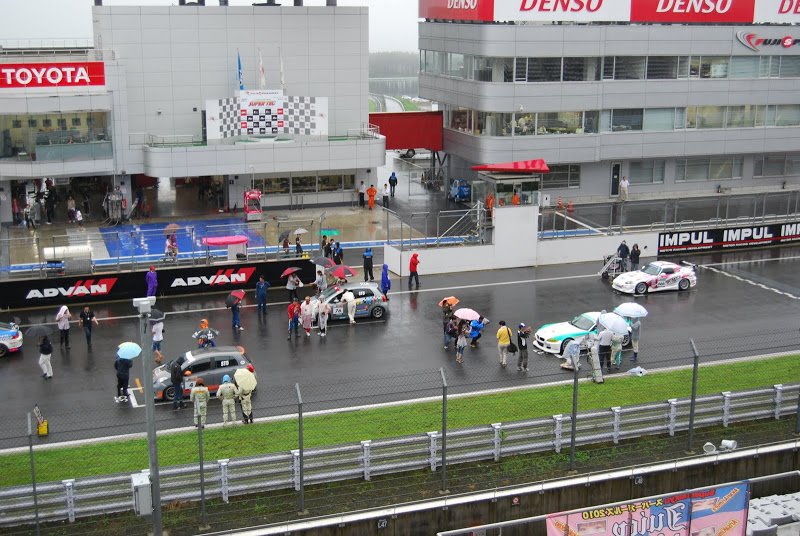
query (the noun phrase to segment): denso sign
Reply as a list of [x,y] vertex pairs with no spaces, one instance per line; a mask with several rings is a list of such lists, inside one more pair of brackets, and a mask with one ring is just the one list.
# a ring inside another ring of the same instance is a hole
[[19,64],[0,64],[0,89],[16,88],[82,87],[87,86],[105,86],[104,62],[77,62],[75,63],[41,63]]

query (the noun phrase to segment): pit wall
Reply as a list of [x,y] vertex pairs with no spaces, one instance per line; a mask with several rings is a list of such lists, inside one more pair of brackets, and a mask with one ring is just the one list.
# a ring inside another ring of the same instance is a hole
[[603,257],[616,251],[623,238],[630,248],[636,242],[642,250],[642,260],[655,257],[658,249],[658,232],[630,233],[623,235],[611,235],[599,234],[591,236],[538,240],[538,221],[539,207],[534,205],[495,208],[494,213],[493,244],[470,246],[410,249],[403,250],[391,245],[384,245],[384,261],[394,273],[407,278],[409,271],[409,262],[412,255],[418,252],[420,263],[417,270],[421,276],[427,275],[583,262],[598,261],[598,272]]

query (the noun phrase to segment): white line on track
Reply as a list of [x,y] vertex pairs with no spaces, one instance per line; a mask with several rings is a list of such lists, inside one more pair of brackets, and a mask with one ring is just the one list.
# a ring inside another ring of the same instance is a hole
[[777,294],[791,298],[791,299],[800,300],[800,297],[794,295],[763,284],[742,277],[710,266],[701,266],[704,268],[714,272],[749,284]]

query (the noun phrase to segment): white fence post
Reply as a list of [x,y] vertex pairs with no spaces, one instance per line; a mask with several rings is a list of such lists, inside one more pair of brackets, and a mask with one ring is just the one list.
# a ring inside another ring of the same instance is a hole
[[494,423],[490,425],[494,431],[493,446],[493,450],[494,458],[495,462],[499,462],[501,457],[501,441],[502,423]]
[[678,399],[669,399],[668,402],[669,406],[668,423],[668,430],[670,436],[674,436],[676,431],[677,417],[677,407]]
[[723,414],[722,423],[724,427],[728,427],[730,417],[731,403],[731,391],[726,391],[722,392],[723,402]]
[[621,407],[612,407],[611,410],[613,414],[613,430],[612,435],[614,444],[619,444],[620,430]]
[[300,491],[300,453],[299,449],[294,449],[296,450],[291,450],[292,458],[292,480],[294,487],[295,491]]
[[227,503],[229,502],[228,469],[229,459],[218,460],[220,471],[220,482],[222,498],[223,502]]
[[778,384],[774,386],[775,391],[774,402],[774,415],[776,420],[780,419],[782,405],[783,395],[783,389],[784,389],[782,384]]
[[553,415],[554,423],[554,445],[556,453],[560,453],[562,445],[563,419],[563,415]]
[[371,478],[370,471],[370,452],[371,440],[361,441],[362,451],[362,462],[364,475],[364,479],[369,482]]
[[432,432],[428,432],[427,434],[429,438],[429,460],[432,473],[435,472],[437,467],[437,442],[438,434],[437,430]]
[[74,489],[75,479],[69,479],[61,481],[64,485],[65,489],[65,493],[66,503],[68,518],[71,523],[75,521]]

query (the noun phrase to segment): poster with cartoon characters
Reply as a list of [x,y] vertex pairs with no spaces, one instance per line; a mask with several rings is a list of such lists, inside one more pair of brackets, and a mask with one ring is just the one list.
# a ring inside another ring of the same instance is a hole
[[589,509],[577,513],[552,515],[547,518],[548,536],[745,536],[749,493],[747,483],[669,495],[645,501],[638,501],[612,507]]

